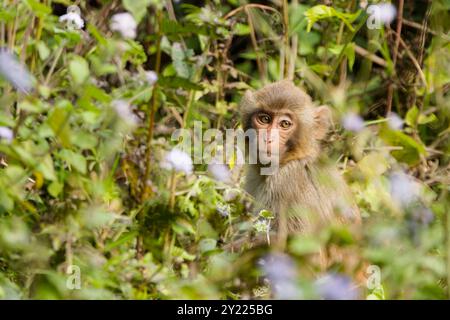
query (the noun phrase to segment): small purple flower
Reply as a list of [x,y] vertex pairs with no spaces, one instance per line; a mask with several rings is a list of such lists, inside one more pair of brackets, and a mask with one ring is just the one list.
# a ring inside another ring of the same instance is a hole
[[13,131],[10,128],[6,127],[2,127],[1,125],[0,130],[0,139],[4,139],[8,144],[11,143],[14,137]]
[[223,203],[219,203],[216,205],[216,209],[219,214],[223,217],[228,217],[230,216],[231,208],[229,204]]
[[434,219],[434,215],[432,211],[428,208],[424,206],[420,206],[420,207],[414,210],[413,213],[413,218],[420,223],[424,225],[429,225]]
[[287,255],[279,253],[273,253],[265,257],[258,262],[264,272],[272,287],[276,299],[298,299],[302,297],[302,290],[297,286],[296,281],[297,274],[295,265],[292,259]]
[[420,185],[409,175],[401,171],[397,171],[393,173],[389,176],[390,184],[390,192],[392,199],[402,206],[405,207],[412,203],[418,199],[420,194]]
[[331,273],[333,274],[328,274],[316,280],[315,285],[317,293],[325,300],[354,300],[358,299],[358,292],[355,285],[354,285],[349,277],[342,275]]
[[231,181],[231,173],[227,165],[225,164],[220,163],[216,162],[213,162],[208,165],[208,171],[212,174],[215,179],[222,182],[227,183]]
[[138,119],[136,115],[132,112],[131,107],[127,101],[123,100],[115,100],[111,103],[114,108],[118,116],[127,123],[131,125],[136,125],[138,121]]
[[193,163],[192,159],[189,154],[185,152],[175,148],[166,154],[162,163],[161,162],[161,167],[166,169],[173,170],[179,172],[183,172],[187,175],[192,173],[193,169]]
[[404,122],[402,118],[395,113],[391,113],[388,118],[388,124],[391,129],[396,130],[401,130],[403,127]]
[[25,66],[19,62],[15,55],[8,50],[4,48],[0,48],[0,75],[11,84],[14,88],[20,92],[24,93],[28,93],[32,90],[34,86],[32,77]]
[[145,71],[145,76],[146,80],[150,86],[154,85],[157,81],[158,80],[158,76],[156,72],[151,70],[149,71]]
[[342,124],[345,129],[354,132],[359,132],[364,129],[365,125],[364,124],[364,120],[357,114],[352,112],[345,114],[342,120]]

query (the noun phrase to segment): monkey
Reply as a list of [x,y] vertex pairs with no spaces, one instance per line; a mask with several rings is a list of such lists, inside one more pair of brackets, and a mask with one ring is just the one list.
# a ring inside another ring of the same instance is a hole
[[[255,198],[256,209],[268,209],[276,216],[274,228],[279,241],[285,241],[288,235],[295,233],[304,233],[313,232],[330,223],[360,223],[360,215],[349,188],[336,168],[325,163],[321,154],[321,143],[325,138],[331,122],[331,112],[328,106],[316,106],[309,95],[289,80],[283,80],[268,85],[253,92],[248,90],[240,101],[239,110],[244,131],[255,130],[256,134],[249,138],[249,144],[255,146],[258,151],[258,161],[248,164],[244,189]],[[261,174],[261,170],[267,167],[268,157],[278,165],[268,174]]]

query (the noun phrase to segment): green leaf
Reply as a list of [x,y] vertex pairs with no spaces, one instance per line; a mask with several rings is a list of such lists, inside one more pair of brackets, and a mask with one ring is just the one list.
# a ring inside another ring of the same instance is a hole
[[133,231],[126,233],[121,236],[120,237],[120,238],[115,241],[107,243],[104,250],[107,252],[115,248],[116,247],[126,243],[136,238],[138,234],[138,232],[136,231]]
[[37,167],[36,166],[36,170],[41,172],[43,175],[45,179],[53,181],[56,180],[56,176],[53,163],[53,160],[50,154],[48,154],[41,158]]
[[204,238],[206,239],[201,239],[198,245],[199,245],[199,249],[201,253],[203,253],[217,249],[216,248],[217,240],[209,238]]
[[434,113],[427,115],[420,113],[420,111],[417,106],[415,106],[408,110],[408,111],[405,117],[405,122],[410,126],[414,128],[418,125],[416,124],[422,125],[430,123],[436,121],[437,119],[436,115]]
[[436,121],[437,119],[436,115],[432,113],[428,115],[420,114],[418,120],[418,125],[419,123],[421,125],[426,124]]
[[14,202],[12,198],[8,195],[5,187],[5,190],[1,190],[0,188],[0,208],[2,208],[7,211],[13,210],[14,206]]
[[82,155],[72,151],[68,149],[64,149],[59,152],[59,156],[70,165],[74,167],[77,171],[83,174],[85,174],[87,170],[87,164],[86,160]]
[[122,3],[125,9],[131,13],[134,17],[137,23],[139,23],[145,15],[147,12],[147,7],[151,4],[152,0],[122,0]]
[[50,195],[56,198],[61,192],[63,189],[63,184],[58,181],[53,181],[47,188],[48,191]]
[[50,113],[47,121],[49,126],[53,131],[56,136],[60,139],[63,146],[67,147],[71,145],[71,132],[69,122],[70,114],[72,107],[69,101],[64,100],[59,103]]
[[80,85],[82,84],[88,79],[89,75],[89,66],[86,60],[80,56],[76,56],[70,61],[69,66],[69,70],[75,85]]
[[308,20],[307,31],[309,32],[314,24],[316,22],[320,20],[332,18],[337,18],[341,20],[351,31],[355,31],[351,24],[359,15],[361,11],[359,9],[356,13],[350,14],[352,13],[344,13],[337,10],[332,7],[327,6],[323,5],[317,5],[307,10],[304,14]]
[[237,35],[242,36],[250,34],[251,30],[249,26],[247,24],[237,23],[236,23],[234,27],[234,33]]
[[385,156],[380,152],[371,152],[363,157],[358,163],[358,166],[366,178],[372,179],[383,174],[389,168],[389,164]]
[[413,107],[409,109],[405,117],[405,122],[411,127],[416,127],[417,122],[419,114],[419,108],[418,110],[417,106],[413,106]]
[[27,5],[28,5],[35,15],[39,17],[44,17],[52,12],[51,8],[48,6],[35,0],[26,0]]
[[203,89],[201,85],[192,82],[187,79],[178,77],[162,77],[158,79],[158,83],[161,87],[172,88],[181,88],[191,90],[201,90]]
[[300,255],[304,255],[316,253],[320,252],[321,248],[321,244],[319,240],[316,238],[308,236],[295,236],[289,245],[289,250],[295,254]]
[[179,76],[183,78],[189,78],[190,72],[189,67],[185,61],[184,62],[185,56],[185,51],[184,51],[179,43],[174,43],[172,46],[171,53],[171,57],[173,61],[173,65],[178,75]]
[[98,142],[98,140],[96,136],[92,134],[85,132],[81,132],[81,131],[73,134],[71,138],[71,142],[75,145],[79,147],[81,149],[91,149],[95,148]]
[[272,212],[268,210],[267,210],[264,209],[259,212],[259,216],[260,216],[266,219],[274,219],[274,216]]
[[391,130],[388,126],[384,125],[380,131],[380,138],[386,143],[391,146],[395,146],[403,148],[400,150],[394,150],[390,153],[399,161],[405,162],[410,165],[414,165],[420,162],[420,155],[427,155],[425,147],[422,142],[419,142],[409,136],[398,130]]
[[38,51],[39,56],[41,60],[43,60],[47,59],[50,54],[50,50],[46,44],[42,41],[38,41],[36,44],[36,48]]

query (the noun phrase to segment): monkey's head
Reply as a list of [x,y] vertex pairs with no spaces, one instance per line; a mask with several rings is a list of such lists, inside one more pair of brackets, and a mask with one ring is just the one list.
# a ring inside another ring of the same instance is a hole
[[253,92],[247,91],[240,104],[240,109],[244,130],[255,129],[257,141],[249,141],[257,144],[259,154],[266,154],[270,157],[276,156],[281,165],[293,160],[309,158],[315,159],[319,154],[320,142],[326,135],[330,119],[330,110],[325,106],[315,107],[310,96],[287,79],[266,86],[259,90]]

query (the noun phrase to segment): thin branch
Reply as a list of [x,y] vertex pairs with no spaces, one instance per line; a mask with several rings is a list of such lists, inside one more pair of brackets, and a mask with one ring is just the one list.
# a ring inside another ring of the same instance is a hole
[[233,10],[226,15],[225,14],[224,19],[228,19],[242,10],[247,11],[248,8],[259,8],[259,9],[272,11],[276,13],[280,13],[277,10],[271,7],[259,4],[246,4],[248,5],[244,5]]
[[250,29],[250,33],[252,44],[254,48],[256,56],[257,64],[260,75],[263,83],[265,83],[266,76],[265,71],[265,69],[259,55],[259,48],[257,43],[256,34],[253,22],[250,11],[249,11],[248,7],[245,7],[245,11],[247,15]]
[[448,41],[450,41],[450,36],[446,35],[448,34],[439,33],[433,30],[426,26],[426,27],[416,22],[404,19],[403,22],[404,25],[420,30],[422,30],[426,32],[431,34],[431,35],[440,37],[445,40]]
[[361,47],[357,45],[355,45],[355,52],[360,55],[369,60],[383,67],[385,67],[387,66],[387,62],[385,60],[378,56]]
[[[298,49],[298,33],[296,32],[292,35],[291,44],[291,50],[289,60],[287,75],[288,80],[293,80],[294,78],[295,69],[297,57]],[[294,11],[297,10],[298,4],[298,0],[294,0],[292,3],[292,8]]]
[[[397,35],[394,47],[393,54],[393,68],[395,72],[395,68],[397,60],[398,51],[400,43],[402,26],[403,20],[403,14],[404,0],[400,0],[399,3],[398,13],[397,18],[397,22],[396,33]],[[388,87],[387,103],[386,110],[386,117],[387,115],[388,117],[391,112],[392,108],[392,103],[394,87],[393,83],[391,83]]]
[[288,28],[289,30],[289,23],[288,6],[288,2],[287,0],[283,0],[282,8],[283,12],[284,39],[285,54],[285,58],[283,62],[284,66],[284,77],[287,77],[288,73],[289,65],[291,58],[289,55],[290,48],[289,33]]
[[[145,158],[145,164],[146,164],[144,176],[144,185],[141,197],[142,202],[146,198],[148,193],[150,189],[147,184],[150,175],[151,159],[151,145],[153,137],[154,121],[155,114],[158,100],[157,99],[157,90],[158,86],[157,81],[153,88],[152,96],[151,100],[149,104],[149,119],[147,133],[146,151]],[[159,76],[161,64],[161,56],[162,52],[161,47],[161,41],[162,37],[161,30],[161,14],[158,10],[157,16],[158,26],[158,36],[156,46],[156,56],[155,73]]]
[[417,70],[422,81],[425,86],[427,87],[427,84],[425,75],[418,61],[414,56],[412,52],[404,41],[404,40],[399,37],[400,41],[399,42],[405,50],[408,56]]

